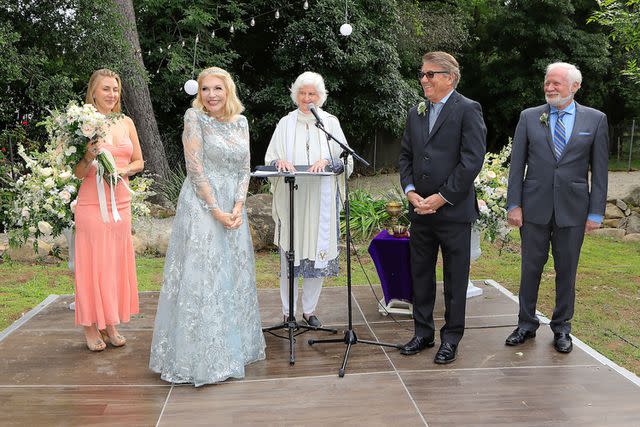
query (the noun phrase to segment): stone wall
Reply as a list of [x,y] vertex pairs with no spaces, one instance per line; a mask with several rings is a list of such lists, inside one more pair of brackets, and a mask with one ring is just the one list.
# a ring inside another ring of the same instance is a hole
[[608,200],[606,206],[605,217],[603,221],[602,228],[594,231],[594,234],[603,235],[620,239],[624,241],[632,241],[636,242],[640,241],[640,186],[632,189],[628,195],[622,198]]

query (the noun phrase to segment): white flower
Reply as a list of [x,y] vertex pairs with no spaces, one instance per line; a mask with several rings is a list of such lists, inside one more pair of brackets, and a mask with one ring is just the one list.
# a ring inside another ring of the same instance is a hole
[[65,154],[67,157],[72,155],[77,152],[77,148],[73,145],[71,145],[65,149]]
[[40,168],[40,174],[45,177],[51,176],[53,172],[53,169],[50,167],[46,167],[44,168]]
[[71,198],[71,194],[67,191],[66,190],[62,190],[59,194],[60,198],[65,202],[63,203],[69,203]]
[[40,231],[42,233],[46,235],[51,233],[52,229],[52,227],[48,222],[44,221],[39,221],[38,224],[38,228]]
[[71,212],[75,214],[75,212],[77,204],[77,199],[75,199],[71,202],[70,207]]
[[53,188],[55,185],[55,180],[51,177],[50,177],[46,179],[43,184],[44,188],[49,189]]
[[28,229],[31,234],[34,234],[37,230],[38,229],[34,226],[29,226]]
[[72,174],[67,169],[59,174],[59,177],[64,180],[66,180],[70,178]]
[[26,219],[28,219],[30,217],[30,213],[28,207],[23,207],[21,211],[21,216]]
[[490,170],[490,171],[487,172],[487,177],[491,179],[495,179],[497,177],[496,173]]
[[96,131],[96,127],[91,123],[83,123],[80,129],[83,135],[88,138],[92,138],[95,135]]

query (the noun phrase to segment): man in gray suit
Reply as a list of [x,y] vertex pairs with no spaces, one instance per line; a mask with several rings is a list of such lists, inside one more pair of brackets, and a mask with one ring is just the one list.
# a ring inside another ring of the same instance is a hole
[[[506,339],[506,345],[518,345],[535,336],[540,323],[535,312],[541,276],[551,245],[556,275],[556,302],[550,325],[554,335],[554,347],[558,352],[567,353],[572,350],[571,321],[574,311],[576,273],[584,234],[600,227],[605,210],[608,174],[608,128],[605,113],[580,105],[573,99],[582,82],[581,72],[574,66],[566,63],[553,63],[547,67],[544,85],[546,104],[522,111],[514,136],[509,175],[507,200],[509,224],[520,228],[522,255],[518,326]],[[588,181],[588,170],[591,169],[591,186]]]
[[444,52],[431,52],[424,55],[422,69],[417,73],[427,101],[409,111],[402,142],[399,164],[401,183],[410,204],[410,249],[413,290],[414,337],[400,349],[402,354],[412,355],[434,345],[435,328],[433,314],[436,292],[436,264],[439,248],[443,253],[445,322],[440,331],[441,345],[434,358],[434,363],[443,364],[453,362],[456,358],[458,344],[463,336],[465,324],[466,292],[469,274],[471,224],[479,217],[473,182],[482,167],[486,146],[486,130],[480,104],[463,96],[455,90],[460,78],[460,71],[456,59]]

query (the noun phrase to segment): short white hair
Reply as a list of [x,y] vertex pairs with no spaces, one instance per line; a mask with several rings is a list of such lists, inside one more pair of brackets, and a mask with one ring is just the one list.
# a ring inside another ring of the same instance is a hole
[[578,83],[578,85],[581,85],[582,79],[582,75],[580,71],[579,71],[577,67],[571,64],[563,62],[558,62],[547,65],[545,76],[549,74],[549,72],[557,68],[559,68],[567,70],[567,79],[570,86],[574,83]]
[[320,74],[314,72],[306,71],[298,76],[290,89],[292,99],[295,105],[298,105],[297,98],[298,93],[303,86],[311,85],[314,86],[319,96],[319,107],[323,106],[327,98],[328,92],[327,92],[323,78]]

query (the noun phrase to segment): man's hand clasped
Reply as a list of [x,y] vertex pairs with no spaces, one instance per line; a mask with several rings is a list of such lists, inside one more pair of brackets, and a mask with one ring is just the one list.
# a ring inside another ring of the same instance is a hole
[[423,215],[428,215],[436,213],[438,209],[447,202],[438,194],[433,194],[425,198],[421,197],[419,194],[414,191],[410,191],[407,193],[407,197],[410,203],[414,206],[414,210],[416,214]]

